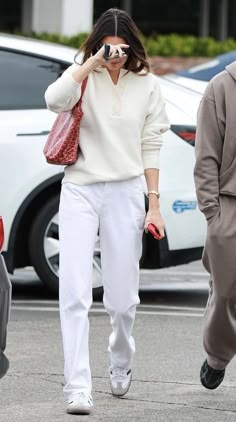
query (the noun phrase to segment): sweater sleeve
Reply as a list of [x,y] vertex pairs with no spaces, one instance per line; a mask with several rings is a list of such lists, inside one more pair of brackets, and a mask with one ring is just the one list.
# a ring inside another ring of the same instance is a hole
[[157,77],[155,77],[154,86],[151,92],[149,101],[148,110],[146,117],[144,126],[142,132],[142,157],[144,169],[151,168],[159,169],[159,159],[160,149],[162,145],[162,139],[161,134],[168,130],[170,127],[169,121],[165,109],[165,104],[161,94],[160,87],[158,82]]
[[207,220],[214,216],[219,206],[219,171],[221,163],[224,134],[224,126],[217,116],[213,85],[210,83],[198,109],[196,138],[195,149],[196,161],[194,170],[194,174],[197,198],[200,210],[204,213]]
[[71,110],[78,101],[81,95],[81,84],[76,82],[72,75],[72,74],[78,65],[73,64],[54,82],[50,85],[48,87],[45,93],[45,99],[48,109],[57,113],[65,111]]

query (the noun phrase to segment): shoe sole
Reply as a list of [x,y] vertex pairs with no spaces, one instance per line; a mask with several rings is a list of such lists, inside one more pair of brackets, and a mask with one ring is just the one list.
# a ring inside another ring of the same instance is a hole
[[81,406],[80,408],[76,407],[72,408],[70,408],[66,410],[68,414],[81,415],[87,415],[91,414],[91,408],[83,407]]
[[222,382],[224,378],[224,376],[222,379],[217,382],[218,383],[212,386],[210,386],[204,383],[205,382],[201,379],[200,378],[201,383],[206,389],[213,390],[219,387]]

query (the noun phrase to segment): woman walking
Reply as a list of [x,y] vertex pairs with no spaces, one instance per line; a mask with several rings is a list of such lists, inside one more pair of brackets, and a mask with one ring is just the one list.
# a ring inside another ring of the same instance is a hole
[[[53,111],[58,112],[72,109],[81,97],[81,83],[88,77],[82,103],[83,113],[80,129],[80,152],[76,163],[65,168],[65,175],[62,182],[59,213],[60,255],[60,312],[65,362],[65,381],[64,394],[67,401],[67,412],[75,414],[90,414],[93,404],[91,393],[92,387],[89,359],[89,327],[88,312],[92,303],[92,264],[95,241],[99,229],[104,297],[104,306],[110,317],[112,332],[109,339],[110,367],[110,384],[112,395],[119,396],[126,394],[130,386],[132,362],[135,350],[135,344],[132,336],[136,307],[139,302],[139,262],[142,250],[142,238],[143,230],[150,222],[156,225],[162,237],[164,236],[164,223],[159,210],[158,178],[159,172],[159,152],[161,145],[161,134],[168,129],[169,125],[157,78],[149,72],[149,67],[137,27],[127,13],[118,9],[108,9],[98,20],[92,32],[82,47],[84,63],[71,65],[59,79],[48,87],[45,96],[48,108]],[[140,177],[145,173],[149,194],[149,209],[146,216],[142,183]],[[108,49],[109,58],[103,58]]]

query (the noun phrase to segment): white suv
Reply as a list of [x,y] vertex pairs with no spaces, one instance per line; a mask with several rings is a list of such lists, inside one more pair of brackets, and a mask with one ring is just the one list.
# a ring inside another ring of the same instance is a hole
[[[42,152],[48,134],[56,115],[47,110],[44,99],[44,93],[48,85],[57,78],[73,61],[75,50],[70,48],[24,38],[0,34],[0,170],[0,208],[5,224],[5,241],[3,253],[9,272],[13,272],[15,268],[33,266],[43,282],[54,292],[58,290],[59,249],[58,230],[58,206],[61,180],[63,175],[63,168],[47,164]],[[173,128],[163,136],[164,144],[161,154],[161,177],[160,184],[162,213],[166,224],[166,238],[158,243],[148,234],[143,236],[143,255],[140,262],[141,268],[156,268],[188,262],[200,257],[205,236],[205,222],[197,207],[193,178],[194,152],[194,142],[197,106],[201,96],[164,80],[160,79],[161,88],[167,102],[167,110]],[[94,281],[97,285],[101,283],[99,237],[94,254]]]

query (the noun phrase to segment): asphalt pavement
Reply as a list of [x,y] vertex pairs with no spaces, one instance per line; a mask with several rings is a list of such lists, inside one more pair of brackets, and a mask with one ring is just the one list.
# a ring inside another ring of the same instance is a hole
[[[205,270],[200,260],[186,264],[154,270],[141,269],[140,274],[140,291],[143,292],[187,292],[185,291],[194,292],[208,292],[208,274]],[[37,275],[31,267],[28,267],[23,269],[19,269],[15,271],[14,275],[10,275],[13,286],[13,298],[25,297],[30,298],[47,298],[48,293],[43,285],[40,281]]]
[[203,307],[185,305],[185,306],[142,304],[138,309],[134,332],[137,349],[133,367],[133,382],[127,395],[121,399],[112,397],[109,387],[107,343],[110,332],[109,320],[101,304],[95,303],[90,314],[90,335],[91,363],[93,378],[93,395],[95,404],[92,416],[72,416],[66,414],[62,393],[63,379],[63,360],[57,300],[27,300],[13,300],[6,353],[10,360],[11,366],[9,372],[0,382],[1,411],[0,422],[54,422],[79,421],[86,420],[106,422],[132,421],[159,422],[209,422],[236,422],[236,360],[231,363],[227,371],[225,379],[221,387],[214,391],[208,391],[201,386],[199,380],[199,370],[204,357],[202,342]]

